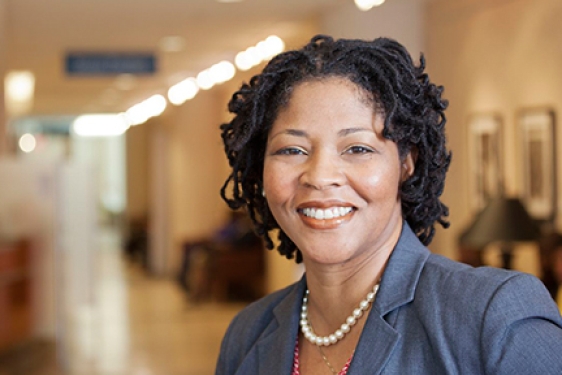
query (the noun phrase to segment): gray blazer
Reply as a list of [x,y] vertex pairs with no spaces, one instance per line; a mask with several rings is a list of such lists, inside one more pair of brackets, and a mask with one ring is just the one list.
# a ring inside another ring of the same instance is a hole
[[[406,223],[401,237],[390,258],[382,279],[379,291],[363,331],[348,373],[349,375],[370,374],[494,374],[541,374],[562,374],[562,319],[556,306],[542,283],[531,275],[489,267],[474,268],[431,253],[422,245]],[[215,375],[233,374],[240,375],[291,375],[294,347],[298,330],[301,302],[306,284],[304,276],[299,282],[264,298],[250,305],[237,315],[230,325],[223,340]]]

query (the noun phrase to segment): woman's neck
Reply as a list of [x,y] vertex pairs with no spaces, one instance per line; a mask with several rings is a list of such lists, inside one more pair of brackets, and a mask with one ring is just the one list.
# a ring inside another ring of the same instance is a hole
[[308,306],[311,321],[315,322],[319,329],[325,329],[334,330],[338,328],[373,288],[376,283],[380,282],[383,273],[388,259],[394,247],[392,246],[372,254],[364,259],[358,259],[338,265],[308,264],[305,258],[305,263],[307,278],[307,286],[309,290],[309,299]]

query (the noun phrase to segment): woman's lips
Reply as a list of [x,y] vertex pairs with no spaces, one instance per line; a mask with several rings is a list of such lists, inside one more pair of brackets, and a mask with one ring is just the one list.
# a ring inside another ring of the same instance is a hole
[[339,217],[344,216],[350,213],[354,209],[351,207],[346,207],[340,206],[338,207],[334,207],[325,209],[321,208],[306,208],[302,209],[302,212],[305,216],[317,219],[318,220],[322,220],[326,219],[327,220]]
[[337,205],[330,207],[318,207],[311,206],[300,208],[297,210],[303,222],[308,226],[314,229],[333,229],[350,220],[352,217],[356,209],[350,206]]

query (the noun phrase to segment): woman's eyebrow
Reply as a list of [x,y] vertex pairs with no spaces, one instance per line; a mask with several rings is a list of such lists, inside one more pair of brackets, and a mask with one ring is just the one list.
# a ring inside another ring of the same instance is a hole
[[[280,135],[287,135],[299,137],[308,138],[309,134],[304,130],[292,129],[286,129],[272,136],[271,139],[272,139]],[[346,128],[338,131],[338,137],[344,137],[350,134],[361,132],[373,132],[372,128]]]
[[300,137],[308,137],[308,133],[306,131],[295,129],[286,129],[285,132],[287,134]]
[[286,129],[282,131],[281,131],[278,133],[274,134],[271,138],[272,139],[280,135],[289,135],[293,136],[300,137],[308,138],[309,136],[307,132],[302,130],[294,129]]
[[343,129],[338,132],[338,136],[341,137],[347,136],[347,135],[360,132],[373,132],[373,129],[369,128],[346,128],[348,129]]

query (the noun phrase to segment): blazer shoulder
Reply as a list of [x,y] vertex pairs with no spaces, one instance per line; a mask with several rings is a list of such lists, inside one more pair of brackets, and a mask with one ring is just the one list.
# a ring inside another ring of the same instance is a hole
[[[420,290],[432,293],[423,293],[426,295],[430,294],[436,299],[442,299],[450,302],[455,301],[462,305],[464,300],[474,308],[479,304],[485,304],[496,295],[499,289],[510,291],[527,293],[539,291],[542,295],[543,284],[536,277],[522,272],[492,267],[474,267],[431,253],[420,276]],[[519,291],[511,286],[518,284]]]
[[232,325],[239,324],[244,322],[251,321],[258,325],[257,323],[261,321],[270,321],[273,315],[273,310],[293,292],[297,289],[300,282],[297,282],[282,289],[272,293],[248,305],[236,315],[231,324]]
[[[493,287],[503,283],[509,279],[514,277],[523,275],[532,276],[519,271],[509,270],[489,266],[475,267],[435,254],[431,254],[428,259],[424,268],[424,274],[433,276],[438,279],[444,278],[449,279],[456,279],[463,284],[466,280],[470,280],[474,283],[481,283]],[[454,287],[455,283],[448,283],[447,285]]]
[[[546,314],[552,316],[554,304],[545,286],[536,276],[518,271],[504,269],[492,267],[474,267],[436,255],[430,255],[420,278],[419,290],[428,303],[445,303],[451,308],[458,308],[465,313],[472,312],[482,314],[497,304],[509,310],[511,304],[517,304],[518,308],[512,310],[518,312],[513,314],[514,318],[532,313]],[[522,302],[520,306],[518,301]]]
[[490,267],[473,267],[431,253],[427,258],[419,277],[413,300],[396,315],[403,335],[408,338],[427,335],[432,353],[426,356],[440,358],[440,362],[454,369],[466,369],[466,373],[506,374],[523,373],[553,373],[548,368],[559,370],[562,365],[559,354],[562,349],[562,319],[546,288],[536,276],[520,272]]

